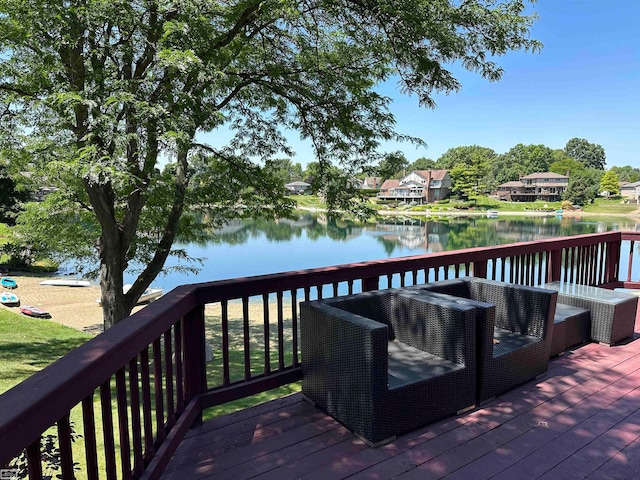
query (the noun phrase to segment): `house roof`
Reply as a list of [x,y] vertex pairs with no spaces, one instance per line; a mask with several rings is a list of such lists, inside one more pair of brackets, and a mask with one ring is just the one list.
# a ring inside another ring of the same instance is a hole
[[522,187],[523,185],[524,184],[520,181],[508,181],[498,186],[501,187]]
[[389,189],[398,187],[399,183],[399,180],[395,179],[388,179],[386,180],[385,180],[381,187],[381,189],[386,190],[384,189]]
[[434,180],[442,180],[445,176],[447,172],[447,170],[416,170],[412,172],[415,173],[423,178],[428,179],[430,178]]
[[285,184],[285,187],[306,187],[310,186],[310,184],[306,182],[302,181],[295,181],[293,182],[292,182]]
[[622,188],[625,189],[635,189],[636,187],[640,187],[640,181],[636,181],[638,182],[628,183],[624,185],[620,187]]
[[552,172],[536,172],[522,177],[522,179],[533,179],[546,178],[561,179],[565,179],[569,178],[568,176],[559,174]]

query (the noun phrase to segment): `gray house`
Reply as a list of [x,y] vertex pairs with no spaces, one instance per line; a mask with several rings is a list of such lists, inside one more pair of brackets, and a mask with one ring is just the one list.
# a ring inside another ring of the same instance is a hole
[[302,181],[296,181],[285,184],[285,188],[292,194],[305,194],[306,192],[311,186],[309,183]]

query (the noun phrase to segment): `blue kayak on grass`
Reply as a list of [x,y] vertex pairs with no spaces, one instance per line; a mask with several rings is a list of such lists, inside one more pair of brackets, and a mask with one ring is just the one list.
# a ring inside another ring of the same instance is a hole
[[13,279],[9,277],[2,277],[0,280],[0,285],[4,288],[13,289],[17,288],[17,282]]

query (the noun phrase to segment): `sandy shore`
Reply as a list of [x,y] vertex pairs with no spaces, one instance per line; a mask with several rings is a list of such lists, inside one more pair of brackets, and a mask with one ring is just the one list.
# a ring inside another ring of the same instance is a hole
[[[53,277],[34,276],[27,273],[12,273],[8,275],[17,282],[18,288],[11,291],[19,297],[21,306],[32,305],[47,311],[51,314],[51,319],[42,321],[53,321],[80,330],[97,334],[102,331],[103,323],[102,310],[96,301],[100,296],[100,287],[95,285],[88,287],[69,287],[43,286],[38,283],[42,281]],[[20,314],[18,307],[8,307],[0,304],[0,308],[4,308]]]
[[[100,296],[100,287],[96,285],[88,287],[72,287],[42,286],[39,282],[55,277],[37,276],[32,274],[13,272],[7,275],[17,281],[18,288],[11,291],[19,297],[21,306],[32,305],[47,311],[51,314],[51,318],[41,321],[53,321],[69,327],[95,334],[101,333],[103,329],[103,321],[102,310],[96,301]],[[262,305],[252,303],[249,308],[251,322],[260,324],[263,320]],[[229,317],[233,319],[242,317],[242,304],[231,303],[229,307]],[[209,305],[206,310],[208,316],[220,318],[220,305]],[[20,314],[19,307],[10,307],[0,304],[0,307]],[[277,318],[277,312],[274,305],[271,314],[273,319]],[[139,311],[144,305],[134,307],[133,312]]]

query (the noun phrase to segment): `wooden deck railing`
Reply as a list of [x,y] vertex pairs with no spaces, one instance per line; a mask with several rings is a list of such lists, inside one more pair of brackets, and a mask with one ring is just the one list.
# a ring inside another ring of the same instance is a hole
[[[25,451],[28,460],[30,479],[40,479],[47,464],[41,461],[41,442],[51,427],[60,452],[60,468],[64,478],[74,478],[74,462],[82,465],[77,478],[158,478],[189,427],[200,418],[202,409],[298,381],[301,377],[297,324],[299,301],[376,289],[410,285],[445,278],[473,275],[520,284],[539,285],[555,280],[610,287],[640,287],[637,247],[640,233],[608,232],[367,262],[181,286],[0,396],[0,467]],[[72,442],[76,433],[82,436]]]

